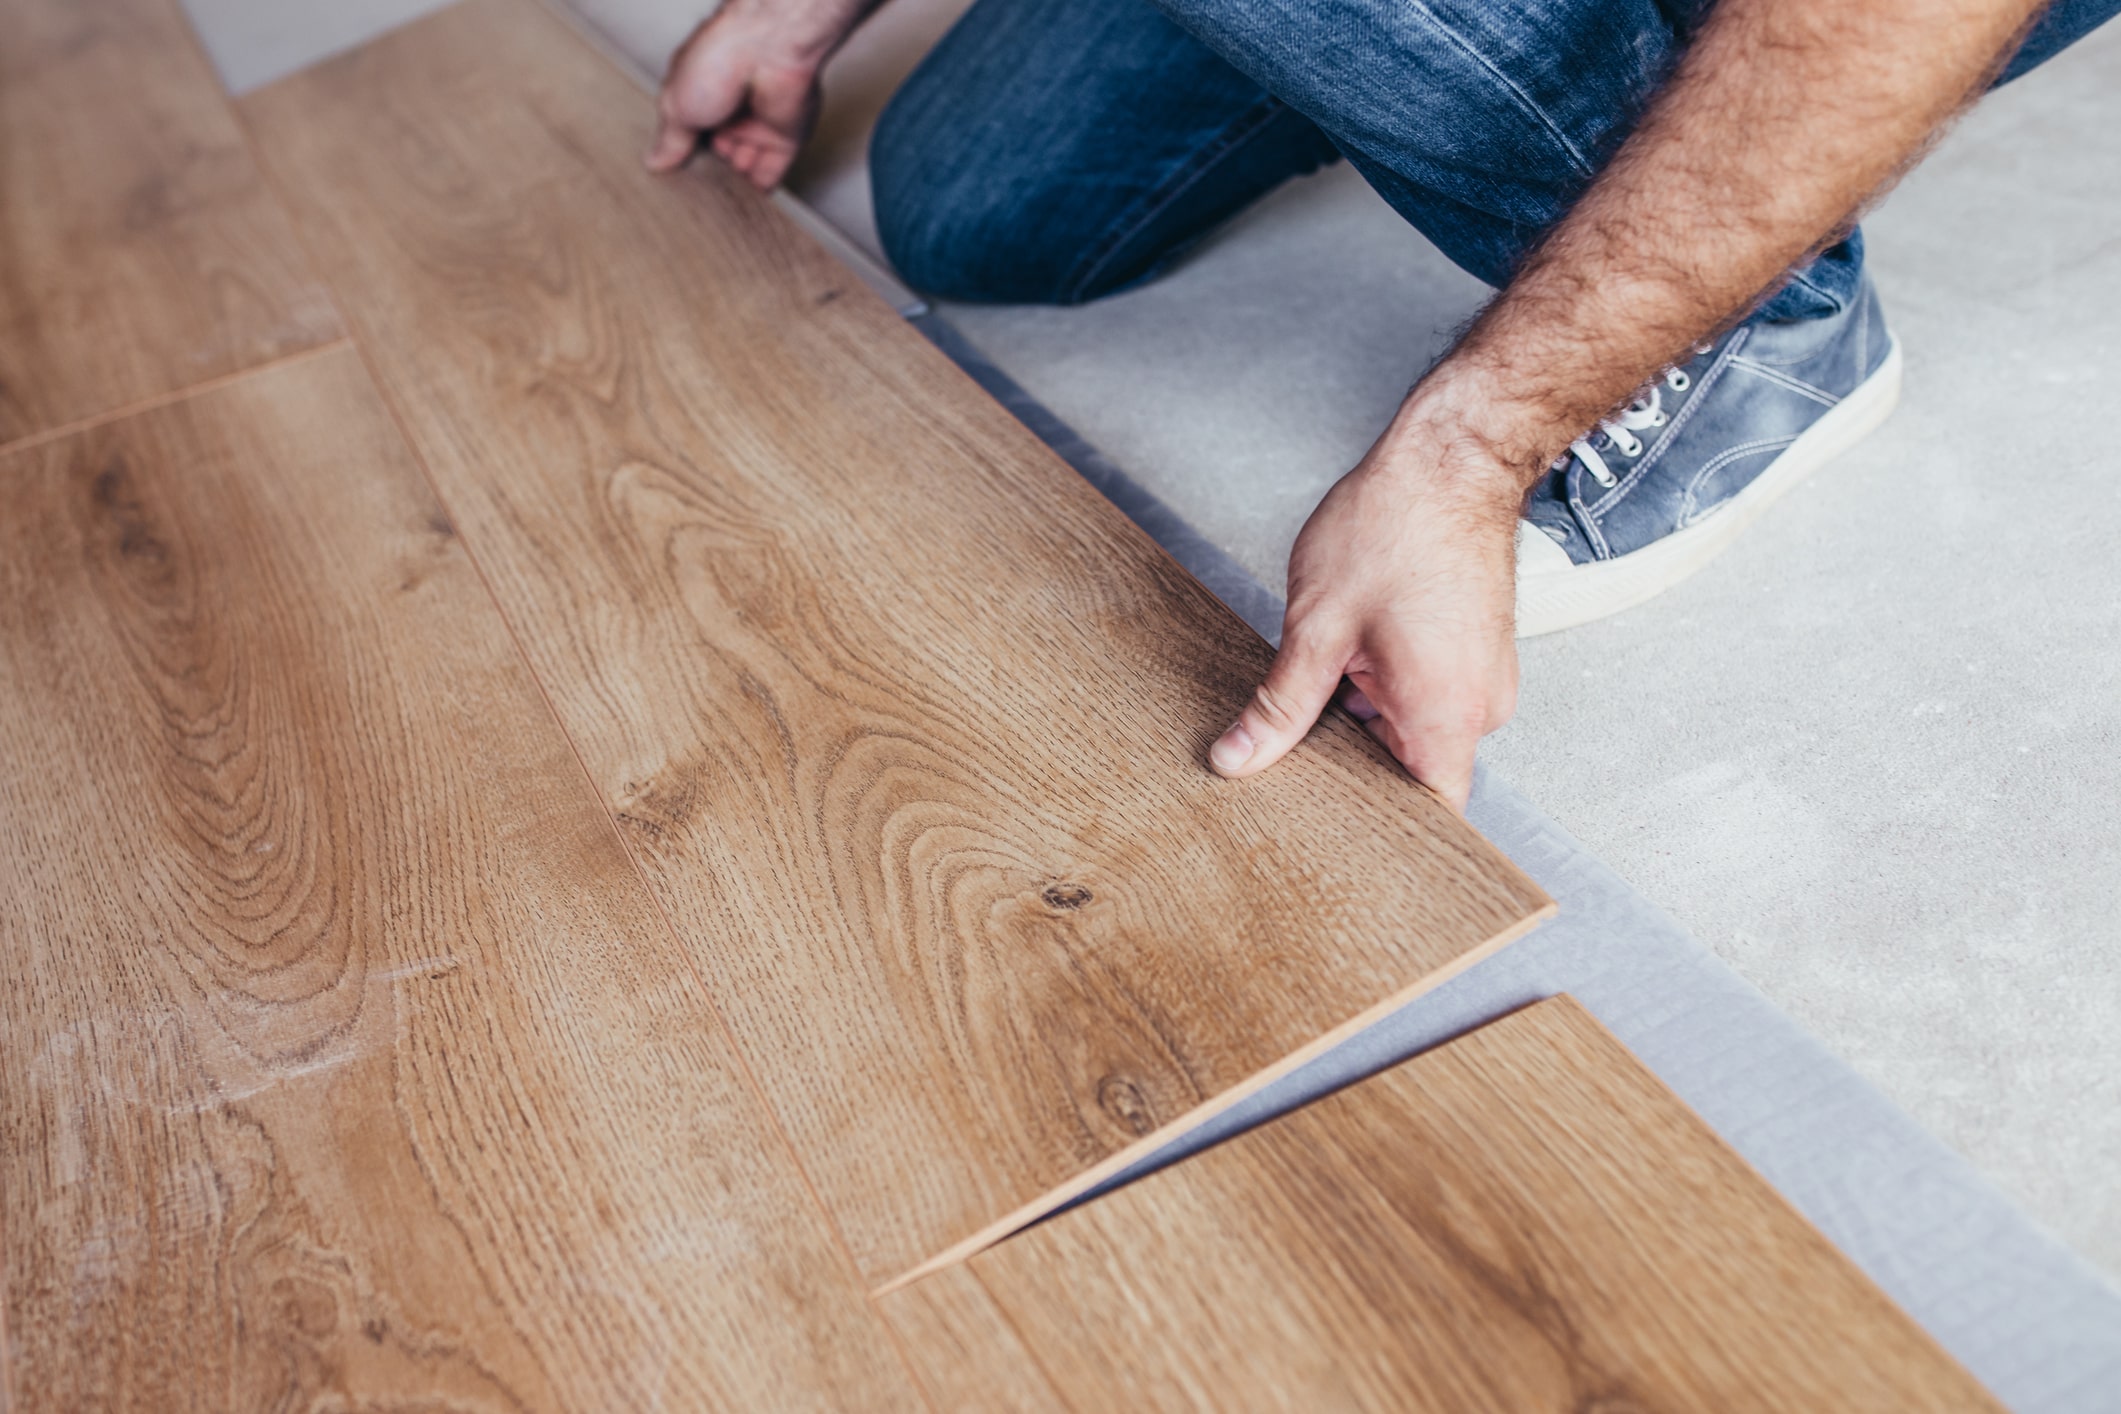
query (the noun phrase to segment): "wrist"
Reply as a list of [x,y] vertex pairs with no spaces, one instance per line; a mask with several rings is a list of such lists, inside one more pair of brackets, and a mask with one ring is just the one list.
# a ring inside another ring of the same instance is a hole
[[1582,430],[1568,427],[1537,401],[1527,401],[1513,385],[1522,381],[1455,354],[1442,361],[1418,382],[1403,401],[1383,439],[1395,449],[1425,447],[1441,478],[1464,483],[1468,492],[1483,492],[1519,503],[1564,446]]
[[870,7],[859,0],[727,0],[715,18],[749,34],[756,45],[778,67],[815,72],[833,54]]

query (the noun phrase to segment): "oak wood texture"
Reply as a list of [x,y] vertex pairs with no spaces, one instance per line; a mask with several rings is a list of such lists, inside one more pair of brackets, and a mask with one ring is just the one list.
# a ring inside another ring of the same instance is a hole
[[973,1248],[1529,926],[1551,907],[1537,888],[1338,714],[1286,766],[1244,785],[1214,778],[1203,756],[1270,660],[1266,646],[847,272],[717,163],[668,180],[641,170],[649,100],[530,0],[472,0],[243,99],[266,165],[585,759],[870,1282],[882,1283]]
[[0,445],[173,393],[338,338],[342,331],[323,289],[308,273],[283,213],[267,193],[227,100],[171,0],[0,0]]
[[944,1408],[1109,1410],[1674,1411],[2001,1410],[1985,1392],[1571,998],[1548,1000],[1001,1243],[958,1266],[884,1296]]
[[919,1391],[715,1021],[710,999],[659,916],[470,564],[350,349],[301,358],[151,412],[0,457],[0,1060],[0,1207],[14,1410],[919,1408]]

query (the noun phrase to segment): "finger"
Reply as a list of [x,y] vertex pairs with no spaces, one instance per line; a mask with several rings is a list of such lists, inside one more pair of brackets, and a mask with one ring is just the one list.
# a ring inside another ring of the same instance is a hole
[[1367,725],[1415,779],[1431,789],[1462,814],[1469,797],[1478,741],[1499,722],[1491,709],[1490,696],[1475,673],[1463,670],[1441,675],[1358,674],[1356,686],[1378,713]]
[[1432,722],[1418,721],[1406,727],[1397,726],[1381,715],[1370,727],[1416,779],[1446,801],[1455,810],[1463,814],[1470,796],[1478,743],[1484,733],[1476,727],[1468,729],[1463,719],[1441,719]]
[[683,165],[694,152],[700,132],[666,112],[660,117],[658,130],[644,159],[646,166],[655,172],[669,172]]
[[742,107],[745,86],[739,74],[717,56],[715,46],[708,42],[712,18],[696,29],[674,53],[658,95],[658,129],[644,160],[651,170],[667,172],[683,165],[696,149],[701,135],[719,127]]
[[775,141],[761,144],[757,160],[748,175],[761,190],[770,190],[780,184],[793,163],[798,150],[790,143]]
[[1269,673],[1237,720],[1210,749],[1210,764],[1225,777],[1242,778],[1258,773],[1278,761],[1304,737],[1336,692],[1350,655],[1350,644],[1331,626],[1291,623]]

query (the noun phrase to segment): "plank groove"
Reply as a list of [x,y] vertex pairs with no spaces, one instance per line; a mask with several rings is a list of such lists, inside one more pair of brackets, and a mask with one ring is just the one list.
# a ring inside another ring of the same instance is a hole
[[651,112],[643,95],[533,3],[471,0],[241,102],[322,275],[331,283],[646,874],[695,957],[868,1280],[881,1284],[995,1236],[1354,1025],[1501,945],[1551,908],[1537,889],[1337,713],[1283,768],[1241,785],[1213,778],[1203,755],[1269,661],[1266,646],[778,212],[711,164],[675,182],[648,177],[637,162]]
[[228,102],[171,0],[0,0],[0,297],[0,444],[7,444],[170,394],[340,337],[342,331],[321,286],[307,273],[285,215],[266,192]]
[[1729,1411],[2000,1410],[1994,1401],[1570,998],[1541,1003],[988,1249],[966,1263],[884,1296],[945,1408],[1052,1410]]
[[289,363],[181,403],[0,458],[0,895],[0,1271],[15,1410],[919,1408],[922,1398],[709,1011],[709,997],[670,935],[352,349]]

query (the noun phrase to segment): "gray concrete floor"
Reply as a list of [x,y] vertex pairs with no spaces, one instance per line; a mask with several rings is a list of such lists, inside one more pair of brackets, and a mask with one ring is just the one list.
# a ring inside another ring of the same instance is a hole
[[[2121,25],[2113,27],[1981,106],[1869,223],[1875,274],[1909,354],[1906,404],[1879,435],[1792,496],[1698,578],[1626,616],[1526,645],[1520,716],[1487,744],[1488,762],[2086,1257],[2121,1272],[2121,722],[2121,456],[2121,237]],[[949,316],[1011,375],[1270,586],[1279,588],[1288,544],[1318,496],[1361,453],[1407,385],[1484,295],[1342,169],[1289,185],[1225,230],[1166,281],[1083,310],[950,308]],[[825,123],[796,185],[825,215],[872,248],[862,138],[890,86],[965,0],[897,0],[832,66]],[[277,0],[187,0],[228,82],[241,90],[434,4],[432,0],[286,5]],[[624,52],[656,69],[706,0],[577,0]]]

